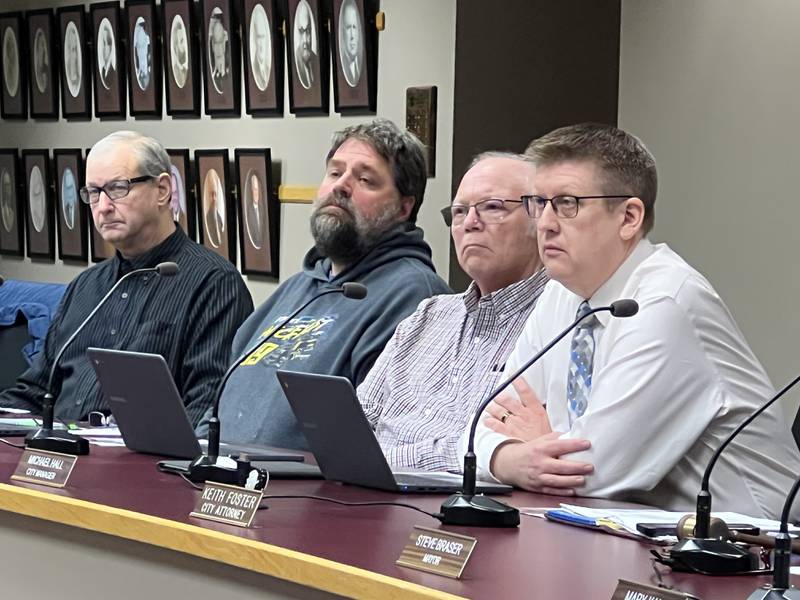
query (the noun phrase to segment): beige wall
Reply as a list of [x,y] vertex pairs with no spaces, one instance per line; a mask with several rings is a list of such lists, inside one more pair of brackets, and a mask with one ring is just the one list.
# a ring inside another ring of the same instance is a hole
[[[381,7],[386,14],[386,28],[379,37],[378,115],[389,118],[403,126],[405,122],[405,89],[411,86],[438,85],[439,118],[438,122],[437,177],[430,179],[419,220],[433,249],[436,268],[446,278],[449,258],[448,233],[435,209],[449,203],[450,188],[456,0],[382,0]],[[317,186],[323,173],[323,163],[332,132],[350,124],[365,121],[368,117],[342,117],[334,113],[329,117],[295,117],[288,114],[288,91],[284,118],[254,119],[244,113],[240,119],[174,120],[166,115],[161,121],[146,120],[73,122],[0,121],[0,147],[45,148],[88,147],[107,133],[122,128],[132,128],[157,137],[168,147],[197,149],[229,147],[231,161],[236,147],[271,147],[273,160],[282,162],[282,184]],[[300,269],[302,257],[312,244],[308,223],[309,205],[283,204],[281,211],[280,273],[282,281]],[[7,278],[67,282],[81,272],[81,267],[20,259],[1,257],[0,270]],[[2,10],[73,5],[77,0],[2,0]],[[276,286],[265,279],[246,278],[256,305],[264,300]]]
[[732,311],[744,333],[778,387],[800,372],[800,358],[796,341],[800,335],[800,317],[795,310],[800,292],[799,246],[800,202],[798,136],[800,129],[800,39],[797,35],[800,5],[796,0],[733,1],[729,0],[623,0],[622,23],[619,123],[643,139],[658,160],[660,179],[654,240],[666,241],[709,278]]

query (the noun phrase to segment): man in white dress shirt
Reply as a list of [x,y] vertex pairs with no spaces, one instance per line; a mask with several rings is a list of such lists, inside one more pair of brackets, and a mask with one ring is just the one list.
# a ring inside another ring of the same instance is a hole
[[[564,495],[574,494],[640,502],[671,510],[692,510],[704,470],[713,452],[735,427],[775,393],[773,387],[728,310],[707,280],[664,244],[652,244],[646,237],[653,225],[657,180],[654,158],[636,137],[611,126],[587,124],[560,128],[531,143],[527,152],[536,164],[535,195],[524,198],[529,214],[536,220],[540,255],[551,278],[507,363],[506,372],[511,373],[574,320],[581,309],[605,306],[620,298],[634,298],[640,306],[637,316],[615,319],[605,311],[588,318],[515,383],[516,394],[504,396],[490,406],[476,438],[479,468],[500,480],[529,490]],[[713,509],[777,518],[785,496],[800,471],[800,455],[780,406],[775,405],[746,429],[723,453],[711,477]]]

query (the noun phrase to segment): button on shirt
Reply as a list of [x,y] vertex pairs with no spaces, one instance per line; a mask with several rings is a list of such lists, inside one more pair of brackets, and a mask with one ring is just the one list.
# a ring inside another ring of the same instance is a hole
[[358,390],[359,400],[390,464],[397,467],[431,470],[459,470],[461,461],[458,449],[459,436],[472,417],[478,405],[498,383],[505,361],[548,279],[543,270],[533,276],[482,297],[474,281],[463,294],[436,296],[422,302],[415,312],[399,324],[393,336]]
[[[631,318],[612,318],[608,312],[597,313],[593,377],[586,411],[570,425],[566,393],[570,341],[568,336],[523,375],[546,406],[553,431],[565,432],[562,438],[589,439],[592,445],[588,451],[565,455],[567,459],[592,463],[596,469],[576,491],[580,495],[641,502],[669,510],[693,510],[702,475],[713,452],[747,416],[774,395],[774,388],[723,302],[706,279],[664,244],[654,245],[643,239],[610,279],[588,301],[592,307],[605,306],[620,298],[633,298],[639,303],[639,312]],[[785,496],[800,468],[800,455],[779,406],[775,405],[752,423],[725,449],[710,478],[714,510],[739,512],[758,517],[778,518]],[[554,280],[549,283],[508,361],[507,370],[516,369],[572,321],[582,299]],[[476,441],[479,469],[486,475],[495,448],[507,439],[480,424]]]
[[45,349],[12,388],[0,393],[0,405],[18,407],[40,412],[51,365],[56,353],[116,282],[124,275],[136,269],[153,267],[164,261],[176,261],[181,271],[172,277],[160,277],[153,273],[135,275],[125,280],[82,331],[63,355],[55,372],[54,393],[57,397],[55,414],[60,419],[78,420],[95,410],[108,410],[94,372],[86,356],[87,346],[161,354],[165,358],[184,401],[190,419],[195,425],[212,401],[215,385],[226,369],[230,346],[236,330],[252,310],[252,301],[241,277],[231,264],[209,250],[189,240],[179,227],[160,245],[139,256],[127,260],[118,253],[112,258],[86,270],[70,283],[47,335]]

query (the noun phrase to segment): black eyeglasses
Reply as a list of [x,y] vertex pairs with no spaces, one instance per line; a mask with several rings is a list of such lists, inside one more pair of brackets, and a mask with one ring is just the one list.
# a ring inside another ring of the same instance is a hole
[[508,216],[508,214],[524,202],[521,200],[503,199],[495,198],[489,198],[473,204],[467,204],[455,203],[440,210],[447,227],[453,226],[457,227],[462,226],[467,215],[472,207],[474,207],[481,221],[485,223],[498,223]]
[[100,193],[104,192],[110,200],[116,201],[126,197],[129,193],[131,188],[134,184],[152,180],[157,178],[151,175],[144,175],[129,179],[122,179],[109,181],[105,185],[100,187],[90,186],[85,186],[80,189],[80,196],[83,202],[87,204],[94,204],[99,201]]
[[606,195],[578,196],[564,195],[547,198],[536,195],[526,195],[520,197],[529,216],[536,219],[541,217],[549,201],[551,204],[556,215],[563,218],[573,218],[577,215],[581,200],[596,199],[625,199],[633,197],[632,195]]

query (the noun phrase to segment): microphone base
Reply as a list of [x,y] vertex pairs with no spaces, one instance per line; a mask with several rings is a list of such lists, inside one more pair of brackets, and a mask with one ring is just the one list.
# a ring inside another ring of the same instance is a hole
[[482,494],[474,495],[468,495],[461,493],[451,495],[441,506],[442,516],[440,520],[443,524],[465,526],[494,527],[517,527],[520,523],[520,514],[518,509]]
[[800,600],[800,590],[794,587],[786,588],[774,588],[771,586],[766,586],[756,589],[748,598],[748,600]]
[[27,448],[78,456],[87,455],[90,453],[89,442],[84,438],[65,431],[41,428],[27,435],[25,440]]
[[751,572],[759,569],[758,556],[728,541],[714,538],[689,538],[681,541],[669,551],[671,566],[672,570],[687,572],[699,572],[709,574],[731,574]]
[[186,476],[189,480],[195,483],[203,483],[209,481],[242,487],[245,483],[249,472],[249,460],[246,464],[246,468],[237,460],[237,467],[227,467],[222,465],[216,464],[216,460],[204,454],[199,456],[190,463],[188,467],[188,472]]

